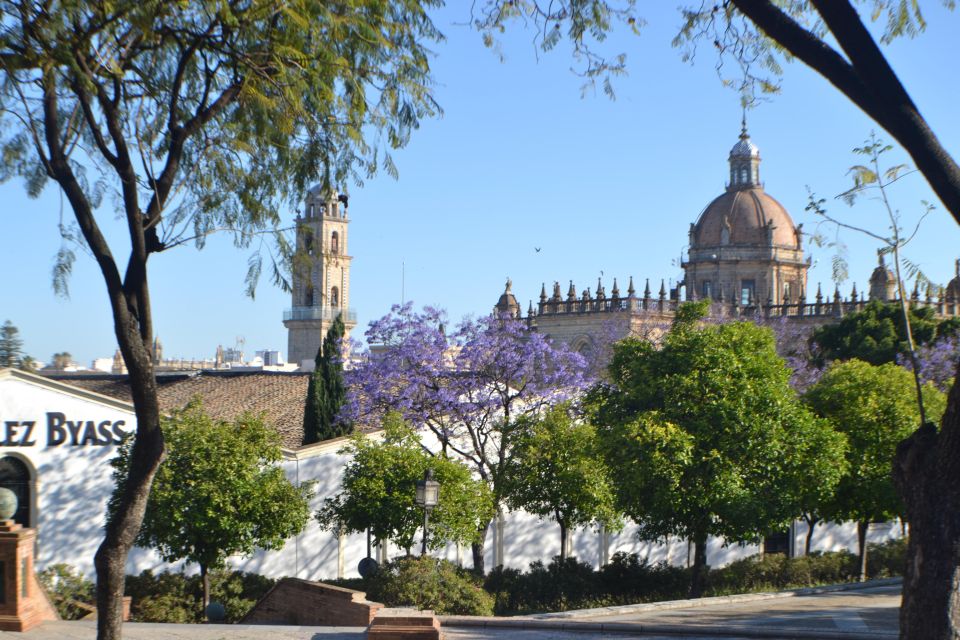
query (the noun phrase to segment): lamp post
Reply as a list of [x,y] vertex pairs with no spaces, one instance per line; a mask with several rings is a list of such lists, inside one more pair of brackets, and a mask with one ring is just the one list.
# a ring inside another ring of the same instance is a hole
[[416,482],[416,492],[415,503],[424,508],[424,520],[421,556],[425,555],[427,550],[429,513],[438,503],[439,497],[440,483],[433,479],[433,469],[428,469],[424,475],[424,479]]

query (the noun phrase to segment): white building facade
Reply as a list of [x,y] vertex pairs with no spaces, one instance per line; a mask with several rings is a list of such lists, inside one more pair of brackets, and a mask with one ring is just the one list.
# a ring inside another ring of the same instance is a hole
[[[94,574],[93,558],[102,536],[106,505],[113,488],[111,461],[121,436],[134,430],[136,422],[132,404],[40,376],[7,369],[0,371],[0,485],[14,489],[22,503],[14,519],[38,530],[36,565],[38,570],[55,563],[71,564],[92,578]],[[357,576],[357,565],[367,554],[367,540],[364,534],[341,536],[322,530],[312,519],[304,531],[279,550],[231,560],[235,568],[276,578],[287,576],[315,580]],[[524,569],[535,560],[548,561],[560,551],[559,526],[519,511],[494,520],[486,538],[486,567],[503,566]],[[652,563],[661,562],[682,566],[692,562],[692,549],[684,539],[648,543],[637,539],[635,526],[629,525],[619,533],[586,528],[571,532],[571,555],[598,568],[618,552],[635,553]],[[324,498],[338,492],[346,458],[337,452],[344,446],[344,438],[286,451],[282,465],[292,483],[315,481],[314,511]],[[819,526],[813,540],[813,548],[821,552],[856,547],[856,527],[852,524]],[[708,564],[716,567],[763,551],[759,545],[727,545],[715,538],[708,543]],[[162,562],[151,549],[134,549],[128,560],[127,572],[134,575],[146,570],[180,569]],[[900,525],[892,523],[872,526],[869,538],[874,543],[900,535]],[[471,549],[451,545],[440,555],[467,566],[471,565]],[[790,552],[802,553],[807,528],[800,523],[791,529]],[[388,544],[373,548],[371,554],[381,562],[405,552]]]

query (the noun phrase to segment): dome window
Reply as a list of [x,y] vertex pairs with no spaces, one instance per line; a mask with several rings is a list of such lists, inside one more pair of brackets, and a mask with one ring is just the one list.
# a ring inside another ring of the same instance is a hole
[[331,307],[335,308],[341,306],[339,305],[340,301],[339,290],[337,287],[332,287],[331,291],[330,300]]

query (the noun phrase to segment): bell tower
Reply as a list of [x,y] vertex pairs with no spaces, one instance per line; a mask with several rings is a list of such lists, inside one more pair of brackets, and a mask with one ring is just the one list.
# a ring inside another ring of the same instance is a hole
[[296,249],[293,260],[291,290],[291,308],[284,313],[284,324],[288,331],[288,344],[287,361],[302,366],[305,361],[312,363],[326,333],[336,317],[342,314],[347,336],[356,323],[356,313],[349,307],[351,258],[348,254],[348,196],[318,185],[310,189],[305,200],[303,212],[296,217]]

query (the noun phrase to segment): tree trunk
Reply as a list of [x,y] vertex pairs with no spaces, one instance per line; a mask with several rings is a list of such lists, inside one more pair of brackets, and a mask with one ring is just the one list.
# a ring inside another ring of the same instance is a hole
[[97,619],[97,640],[120,640],[121,632],[127,556],[134,543],[142,522],[154,476],[163,458],[164,444],[159,422],[159,411],[155,380],[148,352],[133,341],[139,341],[140,337],[121,336],[123,325],[117,324],[117,332],[121,349],[128,365],[130,386],[134,402],[137,421],[136,438],[132,449],[127,482],[120,490],[120,497],[116,511],[105,529],[105,536],[95,555],[94,562],[97,573],[96,593],[98,614]]
[[939,432],[933,424],[924,425],[898,446],[893,472],[894,481],[905,505],[907,520],[910,525],[900,618],[900,637],[904,640],[960,640],[960,482],[960,385],[954,384],[949,395],[947,408]]
[[473,572],[480,576],[485,575],[485,542],[489,526],[489,522],[484,526],[478,528],[478,534],[477,541],[472,543],[471,547],[473,560]]
[[208,570],[205,564],[201,564],[200,569],[202,588],[201,619],[204,620],[206,616],[207,608],[210,603],[210,583]]
[[858,580],[863,583],[867,578],[867,535],[870,523],[865,521],[861,521],[857,523],[858,533],[858,543],[859,559]]
[[561,537],[560,556],[561,564],[564,564],[567,558],[568,551],[567,546],[567,527],[564,521],[558,521],[560,528]]
[[811,548],[812,538],[815,531],[815,528],[821,519],[814,517],[809,518],[805,516],[804,519],[808,526],[805,542],[805,555],[809,556],[811,552]]
[[689,598],[701,598],[704,591],[707,567],[707,536],[706,532],[696,532],[693,539],[695,551],[694,556],[694,562],[692,570]]

